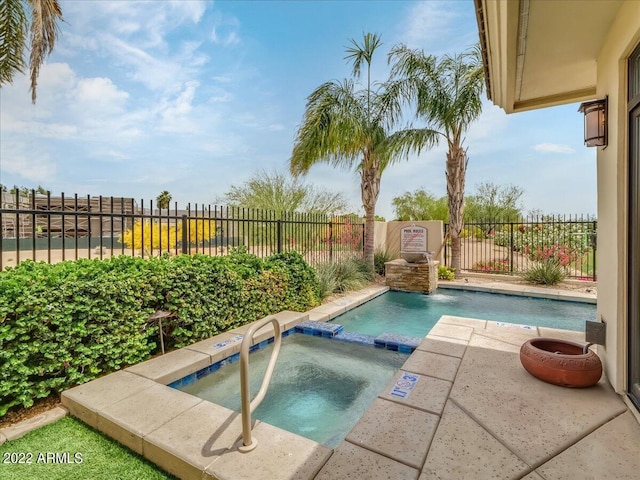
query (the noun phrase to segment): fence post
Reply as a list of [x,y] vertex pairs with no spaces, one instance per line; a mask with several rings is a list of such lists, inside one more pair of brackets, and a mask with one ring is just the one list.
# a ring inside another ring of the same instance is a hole
[[510,222],[510,272],[512,275],[513,271],[513,260],[514,254],[513,256],[514,248],[513,225],[513,222]]
[[282,220],[278,218],[277,223],[277,253],[281,253],[282,249]]
[[329,254],[329,261],[333,261],[333,223],[330,219],[329,224],[329,234],[328,238]]
[[448,265],[448,248],[447,244],[448,224],[446,223],[443,224],[444,230],[444,234],[443,238],[444,244],[444,254],[443,265]]
[[597,254],[596,256],[597,248],[597,221],[593,221],[593,236],[591,241],[593,250],[593,272],[592,277],[594,282],[595,282],[597,278],[596,267],[596,260]]
[[187,254],[188,246],[187,237],[188,239],[188,226],[187,215],[182,215],[182,228],[181,249],[181,253],[183,254]]

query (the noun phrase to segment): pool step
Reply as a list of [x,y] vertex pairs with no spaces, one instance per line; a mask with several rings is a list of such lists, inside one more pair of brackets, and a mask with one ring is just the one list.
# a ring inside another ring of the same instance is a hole
[[384,333],[374,339],[374,345],[378,348],[383,348],[404,353],[412,353],[422,341],[423,339],[418,337],[404,336],[391,333]]
[[314,321],[309,320],[300,323],[295,327],[295,331],[309,335],[320,336],[327,338],[333,338],[343,330],[343,326],[341,325],[331,323]]

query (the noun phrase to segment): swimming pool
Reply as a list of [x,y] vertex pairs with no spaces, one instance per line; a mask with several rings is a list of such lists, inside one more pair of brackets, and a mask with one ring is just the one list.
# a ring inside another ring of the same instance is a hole
[[377,336],[387,332],[408,336],[421,337],[426,335],[442,315],[450,315],[502,322],[579,331],[584,331],[585,320],[596,320],[596,305],[582,303],[471,291],[447,289],[439,289],[428,295],[390,291],[334,319],[333,322],[344,326],[345,331]]
[[[294,334],[284,338],[273,376],[266,397],[254,413],[253,417],[331,447],[335,447],[356,423],[382,389],[410,355],[353,343],[341,342],[325,338],[301,334]],[[190,385],[179,387],[182,391],[240,412],[240,401],[239,362],[224,366],[214,373],[203,377]],[[272,345],[250,354],[250,387],[253,396],[258,391],[272,350]]]

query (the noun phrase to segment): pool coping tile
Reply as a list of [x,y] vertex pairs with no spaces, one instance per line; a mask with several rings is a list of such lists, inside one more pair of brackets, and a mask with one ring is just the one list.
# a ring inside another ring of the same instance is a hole
[[134,394],[119,402],[102,409],[98,418],[98,429],[139,454],[143,454],[143,437],[160,427],[185,411],[204,401],[199,398],[161,384],[156,385]]
[[465,352],[468,341],[435,336],[426,336],[417,347],[416,349],[422,351],[462,358]]
[[197,371],[211,364],[211,355],[190,349],[186,347],[181,349],[175,350],[127,368],[124,370],[126,371],[165,385],[171,383]]
[[[432,413],[439,415],[441,414],[452,387],[452,382],[432,377],[416,374],[412,374],[419,378],[413,385],[406,389],[406,382],[399,384],[407,372],[401,369],[394,376],[385,387],[378,395],[378,397],[417,409]],[[399,392],[395,391],[399,385],[401,387]]]
[[153,381],[129,372],[121,370],[67,390],[62,393],[61,400],[64,407],[68,409],[71,414],[91,426],[97,429],[98,418],[100,411],[145,389],[150,388],[158,384]]
[[451,382],[455,379],[459,367],[461,363],[461,359],[456,357],[417,350],[415,350],[402,366],[402,370]]

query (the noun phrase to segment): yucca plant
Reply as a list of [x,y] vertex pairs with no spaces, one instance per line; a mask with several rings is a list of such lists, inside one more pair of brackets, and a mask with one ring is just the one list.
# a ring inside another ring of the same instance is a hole
[[535,284],[554,285],[562,281],[565,277],[565,272],[559,261],[555,258],[548,258],[548,259],[538,262],[533,266],[529,268],[523,275],[523,278],[527,281]]

